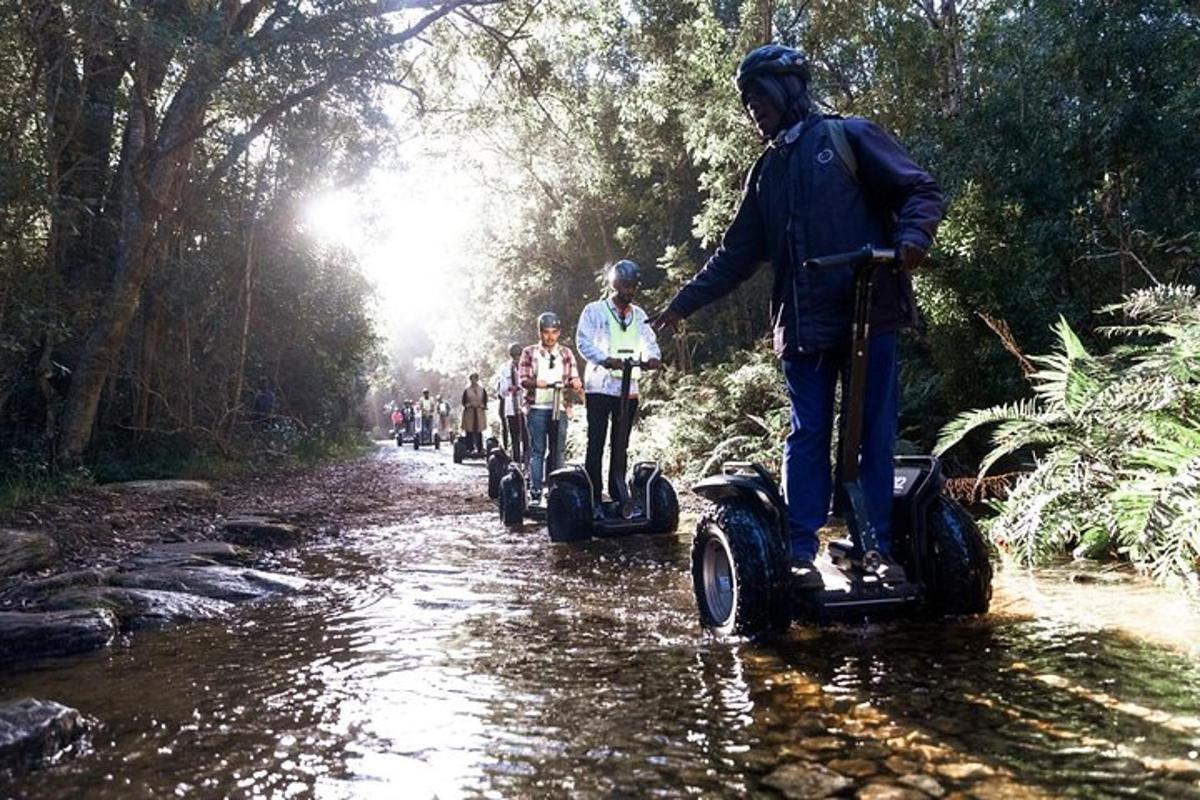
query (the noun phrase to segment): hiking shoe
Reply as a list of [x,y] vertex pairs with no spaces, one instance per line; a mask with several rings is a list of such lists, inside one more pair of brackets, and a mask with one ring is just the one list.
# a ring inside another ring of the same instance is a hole
[[804,559],[793,559],[790,566],[790,584],[792,588],[803,591],[819,591],[824,589],[824,584],[820,572],[812,560]]
[[875,572],[881,583],[890,584],[898,584],[907,582],[907,577],[904,568],[889,554],[881,554],[881,565]]

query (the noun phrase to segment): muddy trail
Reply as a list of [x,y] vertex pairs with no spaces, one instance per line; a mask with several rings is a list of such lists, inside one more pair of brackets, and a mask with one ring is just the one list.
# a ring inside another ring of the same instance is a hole
[[[1200,797],[1200,664],[1188,645],[1197,622],[1186,608],[1157,605],[1126,584],[1074,584],[1060,575],[1001,579],[994,613],[982,619],[791,630],[786,639],[766,644],[708,638],[698,628],[688,570],[689,518],[678,535],[552,545],[541,527],[508,532],[486,499],[483,464],[453,465],[447,453],[380,447],[374,455],[337,471],[338,495],[351,498],[358,480],[370,501],[307,511],[326,531],[301,548],[268,556],[264,567],[310,579],[309,592],[238,607],[225,618],[141,633],[107,650],[7,675],[0,680],[0,701],[39,696],[77,708],[96,722],[85,747],[58,763],[0,785],[0,795],[24,798],[258,797],[397,798],[857,797],[861,798]],[[1129,608],[1174,615],[1154,626],[1174,647],[1135,635]],[[266,494],[285,513],[289,498]]]

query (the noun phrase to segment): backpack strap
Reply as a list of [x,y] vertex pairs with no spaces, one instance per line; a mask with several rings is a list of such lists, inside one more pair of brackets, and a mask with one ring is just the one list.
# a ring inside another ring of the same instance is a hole
[[834,149],[851,178],[858,183],[858,161],[845,133],[844,124],[845,120],[841,118],[826,118],[824,122]]

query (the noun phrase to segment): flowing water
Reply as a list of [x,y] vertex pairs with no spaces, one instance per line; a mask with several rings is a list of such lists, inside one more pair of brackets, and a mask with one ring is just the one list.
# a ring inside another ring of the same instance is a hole
[[33,695],[74,706],[100,722],[85,753],[1,787],[0,794],[21,798],[260,797],[773,797],[785,788],[796,796],[924,797],[957,792],[976,797],[1200,797],[1200,668],[1187,642],[1198,624],[1185,608],[1167,628],[1183,648],[1154,645],[1078,614],[1039,612],[1039,603],[1065,609],[1078,588],[1090,614],[1103,602],[1122,608],[1124,587],[1071,587],[1054,578],[1000,585],[996,613],[979,620],[816,629],[795,627],[784,641],[764,644],[707,639],[697,627],[688,571],[688,535],[552,546],[542,528],[509,533],[476,497],[484,491],[482,464],[453,466],[445,453],[380,450],[412,492],[394,525],[347,532],[305,549],[277,566],[316,579],[316,591],[303,597],[240,608],[225,621],[138,634],[127,646],[5,678],[0,700]]

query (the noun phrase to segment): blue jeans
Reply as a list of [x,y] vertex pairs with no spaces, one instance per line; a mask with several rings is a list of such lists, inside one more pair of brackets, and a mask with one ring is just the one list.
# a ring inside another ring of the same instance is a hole
[[[848,384],[848,354],[827,352],[784,360],[783,368],[791,404],[791,430],[785,442],[783,460],[784,486],[793,559],[814,559],[818,549],[817,530],[826,525],[833,487],[830,459],[835,389],[839,375]],[[898,410],[897,334],[892,332],[870,338],[860,461],[860,478],[881,552],[890,553],[893,467]]]
[[547,467],[546,463],[549,440],[549,433],[552,427],[552,411],[548,409],[531,409],[527,415],[529,438],[529,459],[531,475],[531,492],[540,494],[544,480],[544,474],[562,466],[564,462],[568,421],[565,413],[560,413],[558,423],[557,461]]

